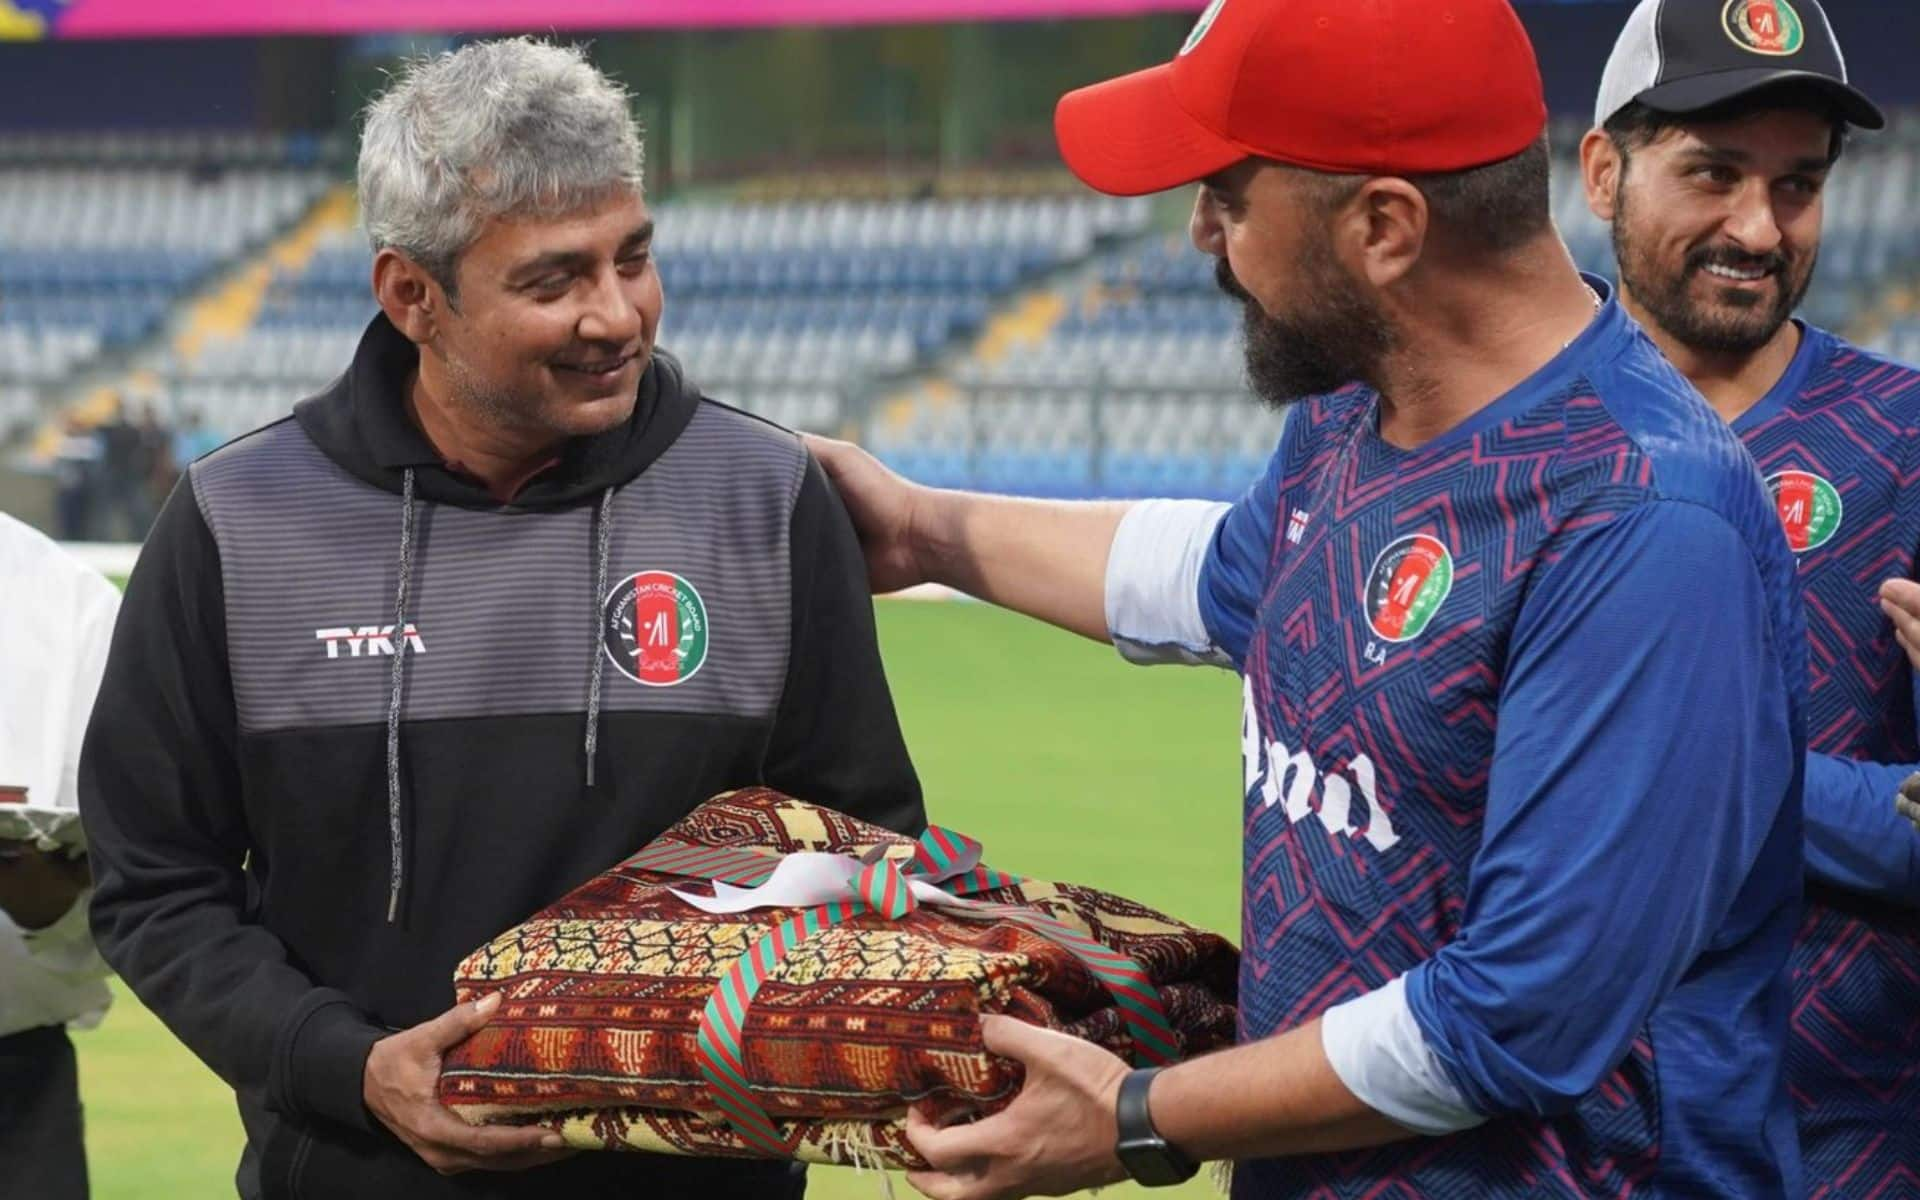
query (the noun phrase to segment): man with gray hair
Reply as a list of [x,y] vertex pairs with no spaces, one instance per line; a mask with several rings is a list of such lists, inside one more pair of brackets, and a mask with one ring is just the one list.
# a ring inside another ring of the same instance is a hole
[[147,1004],[237,1092],[248,1139],[237,1182],[244,1197],[799,1196],[805,1178],[791,1165],[592,1154],[573,1158],[544,1130],[467,1127],[434,1099],[440,1054],[487,1023],[497,1000],[451,1007],[454,965],[475,947],[634,851],[711,794],[760,782],[906,832],[923,826],[920,795],[880,665],[860,549],[825,476],[791,433],[704,398],[654,341],[663,303],[628,96],[569,48],[509,39],[414,63],[369,110],[358,173],[380,310],[341,379],[282,419],[196,462],[166,505],[130,582],[83,760],[81,787],[98,883],[91,919],[103,952]]

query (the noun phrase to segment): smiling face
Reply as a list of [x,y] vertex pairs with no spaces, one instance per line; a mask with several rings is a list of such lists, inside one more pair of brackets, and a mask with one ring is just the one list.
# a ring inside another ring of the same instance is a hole
[[443,366],[451,409],[537,440],[553,440],[599,434],[628,420],[635,405],[638,381],[651,356],[664,299],[651,251],[653,223],[639,194],[622,192],[593,207],[561,217],[496,218],[486,223],[456,265],[457,297],[436,320],[435,335],[427,349]]
[[1804,110],[1777,108],[1722,121],[1690,123],[1664,129],[1643,145],[1622,147],[1605,139],[1590,150],[1587,163],[1589,197],[1597,214],[1610,221],[1623,292],[1638,312],[1682,345],[1707,353],[1752,353],[1769,344],[1798,306],[1811,281],[1820,245],[1823,189],[1830,169],[1834,126],[1827,116]]

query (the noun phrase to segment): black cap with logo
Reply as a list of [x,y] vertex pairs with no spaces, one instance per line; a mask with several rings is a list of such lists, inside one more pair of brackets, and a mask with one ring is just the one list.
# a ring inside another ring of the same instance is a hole
[[1883,129],[1886,120],[1879,108],[1847,79],[1844,56],[1819,0],[1641,0],[1631,15],[1605,68],[1594,121],[1599,126],[1634,100],[1659,112],[1685,114],[1710,109],[1763,89],[1796,83],[1822,95],[1841,119],[1867,129]]

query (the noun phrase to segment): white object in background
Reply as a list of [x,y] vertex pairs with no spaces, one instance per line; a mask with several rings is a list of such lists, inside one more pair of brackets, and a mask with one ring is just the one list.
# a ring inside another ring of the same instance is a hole
[[[44,836],[63,846],[74,846],[80,835],[77,782],[81,743],[104,669],[120,595],[106,579],[31,527],[0,513],[0,595],[0,624],[8,633],[0,642],[0,785],[25,791],[30,804],[0,803],[0,820],[32,829],[36,844]],[[23,931],[0,913],[0,1037],[43,1026],[71,1023],[84,1028],[96,1024],[111,1002],[104,981],[109,972],[95,950],[87,928],[86,893],[67,912],[46,929]]]
[[68,542],[60,544],[62,549],[96,571],[109,577],[122,579],[131,574],[141,548],[139,543],[108,543]]

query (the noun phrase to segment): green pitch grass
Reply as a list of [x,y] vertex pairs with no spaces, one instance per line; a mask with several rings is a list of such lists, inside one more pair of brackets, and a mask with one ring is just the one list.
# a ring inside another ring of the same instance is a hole
[[[1127,668],[1111,650],[978,605],[889,603],[880,604],[880,633],[902,722],[923,780],[931,817],[983,840],[993,866],[1106,887],[1238,939],[1238,686],[1232,677],[1208,670]],[[155,1017],[116,984],[117,1002],[100,1029],[77,1035],[95,1196],[99,1200],[228,1197],[242,1139],[229,1091],[168,1034]],[[815,1169],[809,1191],[811,1200],[869,1200],[882,1194],[878,1179],[844,1170]],[[1214,1194],[1203,1177],[1180,1190],[1153,1194],[1199,1197]],[[1150,1194],[1115,1187],[1103,1197]]]

